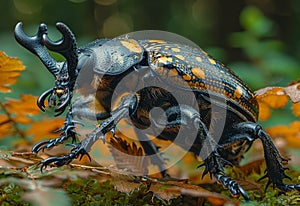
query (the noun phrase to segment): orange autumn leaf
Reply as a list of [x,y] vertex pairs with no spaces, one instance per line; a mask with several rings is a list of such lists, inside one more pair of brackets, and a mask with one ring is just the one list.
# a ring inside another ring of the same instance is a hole
[[5,115],[4,114],[0,114],[0,125],[2,125],[6,124],[10,122],[9,118]]
[[264,120],[265,120],[269,119],[271,115],[271,111],[269,105],[266,105],[268,104],[262,102],[258,102],[259,106],[259,119]]
[[255,92],[256,99],[259,105],[259,119],[263,120],[267,120],[270,116],[270,108],[277,109],[286,106],[288,102],[288,99],[290,99],[294,105],[293,105],[293,110],[295,114],[295,115],[299,116],[300,112],[299,110],[299,106],[294,106],[296,104],[300,102],[300,84],[299,82],[297,83],[292,83],[290,86],[286,87],[267,87],[259,90]]
[[21,94],[20,96],[20,100],[14,99],[8,99],[8,100],[5,104],[6,109],[11,113],[16,115],[13,118],[14,121],[19,123],[23,123],[25,124],[30,122],[31,121],[28,117],[28,115],[36,115],[40,113],[40,111],[38,107],[36,105],[37,97],[31,96],[33,95],[27,95]]
[[293,104],[292,107],[293,113],[298,117],[300,117],[300,102]]
[[10,120],[6,115],[0,115],[0,138],[1,138],[11,133],[12,129],[11,127]]
[[16,78],[21,75],[19,71],[21,71],[25,69],[24,65],[17,59],[19,58],[14,58],[7,56],[4,52],[0,51],[0,91],[3,92],[10,92],[11,90],[9,87],[9,85],[13,84],[16,82]]
[[55,132],[55,130],[57,130],[63,126],[64,119],[44,119],[37,122],[32,123],[30,127],[26,132],[26,136],[33,136],[33,142],[37,142],[41,140],[42,139],[48,139],[56,137],[57,137],[61,134],[59,132]]
[[281,139],[284,143],[286,147],[291,148],[300,148],[300,121],[296,121],[294,122],[293,122],[289,125],[281,125],[272,127],[267,129],[267,132],[274,138],[281,138]]

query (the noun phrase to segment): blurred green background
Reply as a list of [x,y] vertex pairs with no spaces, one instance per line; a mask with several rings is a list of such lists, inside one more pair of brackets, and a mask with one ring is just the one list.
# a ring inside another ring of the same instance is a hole
[[[299,39],[300,33],[300,0],[245,0],[153,0],[149,1],[133,0],[66,0],[62,1],[48,0],[0,0],[0,50],[5,51],[8,55],[20,58],[27,68],[22,74],[17,84],[13,88],[15,92],[7,96],[17,96],[21,93],[39,95],[43,91],[51,87],[54,83],[53,78],[46,70],[36,57],[18,45],[14,39],[13,30],[17,22],[22,21],[25,32],[29,35],[34,35],[37,31],[39,24],[43,22],[48,25],[50,38],[54,40],[59,39],[60,35],[55,28],[55,23],[59,21],[63,22],[71,28],[76,36],[80,46],[97,38],[112,37],[134,31],[151,29],[169,31],[183,36],[191,40],[213,56],[230,67],[254,90],[268,86],[285,86],[293,80],[297,80],[300,76],[300,43]],[[279,118],[268,121],[270,125],[287,122],[293,119],[293,115],[279,115]],[[283,110],[277,112],[281,114],[292,113]]]

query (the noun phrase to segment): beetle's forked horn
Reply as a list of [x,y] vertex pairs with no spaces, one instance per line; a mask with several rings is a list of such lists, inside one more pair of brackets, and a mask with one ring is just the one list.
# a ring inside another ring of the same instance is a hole
[[75,37],[71,30],[64,24],[60,22],[59,21],[56,25],[57,29],[60,31],[63,36],[62,39],[59,40],[55,42],[51,41],[47,35],[47,33],[43,34],[43,42],[46,47],[50,50],[59,53],[65,57],[67,62],[68,72],[70,80],[71,81],[75,80],[76,78],[76,69],[78,61],[77,46]]
[[47,26],[44,24],[40,24],[38,31],[36,35],[31,37],[25,34],[22,27],[22,22],[19,22],[16,26],[14,31],[15,37],[18,43],[20,44],[31,52],[38,56],[39,58],[49,71],[51,72],[55,77],[58,72],[57,61],[56,61],[52,58],[47,50],[44,45],[43,38],[44,35],[48,36],[47,35]]
[[75,81],[76,77],[76,69],[78,61],[77,46],[75,37],[71,30],[64,24],[59,22],[56,25],[57,28],[61,33],[63,35],[62,39],[55,42],[51,41],[48,36],[48,33],[46,24],[40,24],[39,29],[36,35],[31,37],[25,34],[22,27],[22,22],[20,22],[16,25],[14,34],[16,39],[20,44],[31,52],[37,55],[46,67],[55,77],[59,73],[59,69],[57,65],[57,61],[51,57],[47,49],[59,53],[65,57],[67,62],[68,74],[71,82]]

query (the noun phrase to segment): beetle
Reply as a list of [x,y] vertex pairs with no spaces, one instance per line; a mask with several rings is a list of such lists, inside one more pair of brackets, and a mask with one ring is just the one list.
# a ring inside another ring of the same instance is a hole
[[[138,40],[128,38],[100,39],[78,48],[75,37],[71,30],[63,23],[57,23],[56,26],[63,36],[61,40],[53,42],[48,37],[46,24],[41,24],[36,35],[31,38],[24,33],[21,22],[15,26],[15,38],[20,44],[31,52],[38,56],[48,70],[55,78],[55,86],[42,94],[38,99],[37,103],[41,110],[45,111],[45,102],[48,98],[48,105],[55,108],[56,116],[61,114],[68,109],[65,122],[61,129],[60,136],[54,139],[43,141],[33,146],[32,151],[37,154],[40,150],[49,149],[71,138],[74,144],[69,154],[58,156],[50,157],[41,161],[41,170],[51,164],[58,166],[69,164],[73,160],[86,155],[90,158],[88,153],[95,142],[109,132],[114,133],[116,126],[120,120],[129,117],[137,129],[137,135],[146,155],[152,155],[151,161],[160,168],[162,175],[167,175],[163,159],[160,155],[152,156],[159,153],[159,149],[142,130],[152,125],[155,130],[161,130],[155,137],[164,140],[174,141],[181,127],[190,134],[195,135],[194,139],[187,136],[181,141],[175,143],[198,156],[202,149],[208,149],[208,154],[203,161],[204,170],[203,175],[209,174],[224,186],[229,189],[232,195],[242,195],[247,201],[250,197],[237,181],[224,174],[224,166],[238,165],[244,154],[256,139],[260,139],[262,143],[267,167],[264,178],[268,178],[268,185],[272,184],[284,191],[296,190],[300,191],[300,184],[287,184],[283,182],[283,178],[289,178],[285,172],[286,168],[282,164],[288,161],[282,157],[269,136],[258,123],[258,106],[253,93],[243,81],[228,68],[200,49],[180,43],[154,39]],[[82,111],[73,111],[72,105],[77,104],[84,106],[84,98],[79,101],[71,102],[79,72],[85,69],[87,72],[88,84],[95,89],[96,101],[104,108],[104,112],[100,112],[95,115],[100,124],[79,143],[75,143],[77,137],[74,115],[89,116],[90,112]],[[131,80],[131,85],[142,84],[142,88],[135,91],[126,86],[122,91],[126,93],[115,108],[111,109],[113,94],[119,84],[128,74],[139,74],[137,81]],[[58,62],[51,57],[47,49],[60,54],[67,59],[63,62]],[[151,116],[150,109],[158,107],[164,111],[165,120],[161,115]],[[218,141],[215,137],[219,131],[218,124],[214,127],[214,123],[220,119],[225,123]],[[191,104],[181,105],[174,96],[173,92],[180,95],[180,99],[187,99]],[[218,115],[213,118],[211,114],[213,109],[227,112],[224,114]],[[147,85],[146,82],[156,82],[155,86]],[[187,93],[193,94],[191,98]]]

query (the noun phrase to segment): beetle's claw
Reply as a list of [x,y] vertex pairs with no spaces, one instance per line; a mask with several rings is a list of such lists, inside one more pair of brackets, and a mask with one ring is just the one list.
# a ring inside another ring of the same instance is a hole
[[76,135],[79,133],[77,133],[72,129],[76,128],[74,126],[70,126],[67,131],[62,132],[60,137],[54,139],[48,140],[47,140],[40,142],[33,146],[32,151],[33,153],[37,153],[42,150],[47,149],[49,149],[59,144],[63,143],[63,142],[71,137],[73,144],[76,140]]
[[73,130],[72,130],[68,132],[70,133],[68,134],[66,134],[57,138],[49,140],[47,140],[40,142],[33,146],[32,151],[33,153],[37,153],[42,150],[47,149],[49,149],[57,145],[62,143],[70,137],[72,138],[72,142],[75,142],[76,140],[76,135],[77,133]]
[[247,193],[239,184],[236,180],[231,179],[231,178],[224,175],[224,169],[222,169],[226,166],[232,166],[232,163],[224,159],[215,151],[205,159],[205,160],[203,164],[202,164],[197,168],[204,166],[205,168],[202,175],[202,179],[206,174],[208,174],[209,172],[211,179],[213,175],[220,184],[221,184],[226,188],[228,188],[233,196],[235,196],[242,195],[244,199],[248,201],[250,199]]
[[40,109],[44,112],[45,112],[45,101],[48,96],[52,94],[53,90],[53,88],[50,89],[46,91],[41,95],[40,96],[37,101],[37,104]]
[[233,196],[242,195],[243,197],[246,201],[250,200],[250,199],[246,191],[234,180],[229,177],[228,177],[223,174],[219,173],[215,173],[214,175],[219,183],[223,185],[224,187],[228,188]]
[[65,156],[58,156],[50,157],[46,159],[45,159],[39,163],[37,164],[40,165],[41,165],[41,172],[43,172],[43,170],[47,168],[50,164],[53,164],[58,167],[61,166],[62,166],[71,162],[72,161],[67,155]]
[[276,185],[277,188],[284,191],[288,191],[295,190],[300,191],[300,184],[279,184],[281,185]]
[[245,190],[238,184],[237,183],[238,193],[242,195],[245,200],[248,201],[250,200],[250,198]]
[[89,158],[90,162],[91,161],[91,157],[90,156],[83,146],[79,143],[80,144],[73,144],[69,145],[74,147],[69,154],[62,156],[58,156],[50,157],[42,161],[37,165],[41,165],[41,171],[43,171],[43,169],[46,169],[48,165],[53,164],[58,167],[69,164],[71,162],[75,159],[79,158],[80,161],[85,155]]
[[42,141],[34,145],[32,149],[32,152],[37,154],[39,151],[44,149],[46,144],[47,146],[49,144],[49,140],[44,140],[46,141]]

